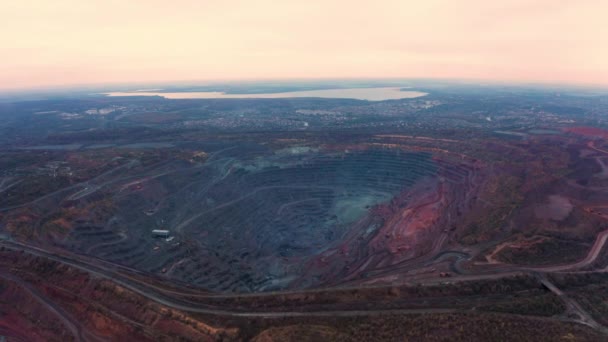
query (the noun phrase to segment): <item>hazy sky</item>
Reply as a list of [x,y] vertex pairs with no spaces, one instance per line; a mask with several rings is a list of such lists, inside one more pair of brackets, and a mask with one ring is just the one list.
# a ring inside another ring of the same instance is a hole
[[0,0],[0,89],[94,83],[189,80],[310,78],[405,77],[462,78],[608,84],[608,0],[365,0],[248,0]]

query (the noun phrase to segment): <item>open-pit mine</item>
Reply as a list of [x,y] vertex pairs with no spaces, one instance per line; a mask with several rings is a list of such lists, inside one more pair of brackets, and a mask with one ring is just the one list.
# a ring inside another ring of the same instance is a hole
[[454,85],[415,87],[426,96],[383,101],[349,99],[285,98],[170,99],[154,96],[93,96],[60,100],[18,101],[0,107],[0,197],[0,335],[16,341],[189,340],[263,341],[338,340],[550,340],[603,341],[608,334],[608,122],[603,119],[608,110],[607,96],[562,96],[546,90],[527,96],[499,88],[461,89]]

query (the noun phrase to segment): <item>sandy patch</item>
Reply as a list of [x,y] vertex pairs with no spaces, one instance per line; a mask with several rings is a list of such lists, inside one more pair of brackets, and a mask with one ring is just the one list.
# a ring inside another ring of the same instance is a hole
[[548,219],[560,221],[568,217],[572,210],[573,206],[568,198],[560,195],[552,195],[548,197],[548,203],[543,204],[539,205],[535,208],[535,214],[537,218],[544,219]]

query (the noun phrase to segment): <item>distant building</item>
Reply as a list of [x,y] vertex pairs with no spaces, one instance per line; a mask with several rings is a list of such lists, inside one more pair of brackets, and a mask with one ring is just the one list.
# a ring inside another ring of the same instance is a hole
[[169,235],[169,230],[162,230],[154,229],[156,230],[152,230],[152,235],[155,237],[162,237],[167,238]]

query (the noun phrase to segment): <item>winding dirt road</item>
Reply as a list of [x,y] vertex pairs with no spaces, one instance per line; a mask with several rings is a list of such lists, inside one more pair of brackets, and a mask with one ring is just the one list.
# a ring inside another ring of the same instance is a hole
[[77,320],[58,305],[46,297],[28,283],[13,275],[0,272],[0,278],[14,283],[20,286],[42,305],[48,309],[52,313],[61,320],[64,325],[74,337],[77,341],[106,341],[106,340],[94,335],[90,332]]
[[[109,267],[77,259],[73,256],[69,256],[52,253],[36,247],[4,240],[0,241],[0,245],[6,248],[19,251],[46,258],[71,266],[96,276],[110,280],[117,284],[160,304],[182,311],[229,317],[246,318],[331,317],[349,317],[396,314],[418,314],[463,312],[462,310],[451,308],[397,309],[345,310],[313,311],[308,312],[288,311],[253,311],[228,309],[224,306],[211,305],[193,302],[184,297],[192,297],[192,292],[187,291],[183,292],[165,289],[124,274]],[[595,321],[580,305],[566,296],[542,275],[538,279],[549,289],[560,297],[571,311],[578,314],[579,319],[564,319],[584,324],[608,336],[608,329]],[[100,339],[96,336],[92,335],[60,308],[38,294],[37,298],[59,316],[71,332],[81,340],[95,341]],[[585,260],[572,265],[556,266],[560,270],[591,263],[598,255],[597,251],[604,245],[608,236],[608,230],[599,236],[588,256]],[[461,280],[472,280],[504,277],[514,273],[510,271],[489,275],[470,275]],[[223,295],[203,294],[199,297],[235,297],[243,295]],[[35,289],[23,282],[18,283],[35,295]],[[266,293],[264,294],[252,294],[252,296],[272,296],[278,293]],[[13,277],[0,274],[0,278],[15,281]],[[315,291],[328,291],[324,289]],[[303,293],[308,291],[297,291]]]

